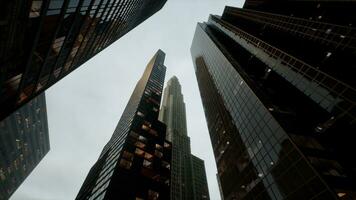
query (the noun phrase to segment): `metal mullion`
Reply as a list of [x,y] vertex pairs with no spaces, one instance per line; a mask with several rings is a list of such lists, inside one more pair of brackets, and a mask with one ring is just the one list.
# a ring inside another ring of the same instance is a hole
[[[121,5],[120,9],[118,11],[117,16],[116,14],[115,19],[119,19],[125,11],[126,10],[128,9],[127,5],[129,4],[125,2],[128,2],[124,0],[122,4]],[[114,38],[113,35],[115,33],[114,29],[116,28],[114,28],[107,34],[109,34],[108,37]],[[116,21],[114,26],[116,27],[120,26],[121,22],[120,24],[120,21]],[[110,42],[110,44],[113,43],[116,38],[114,40],[113,38]],[[116,29],[116,31],[120,31],[120,29]]]
[[[59,60],[58,60],[62,55],[66,44],[69,38],[68,36],[72,34],[71,33],[73,30],[74,25],[77,20],[78,20],[79,16],[78,14],[81,12],[80,10],[82,3],[83,5],[84,0],[79,0],[75,13],[75,16],[73,20],[70,28],[68,31],[64,41],[63,42],[61,49],[57,57],[56,58],[54,66],[50,72],[49,76],[50,76],[48,81],[47,84],[52,84],[53,79],[54,75],[53,74],[54,70],[58,64]],[[57,79],[60,79],[64,66],[60,66],[61,70],[59,74]],[[72,47],[70,50],[70,51],[67,56],[63,57],[64,59],[65,60],[66,60],[70,53],[73,47],[72,45]],[[76,40],[76,37],[75,38]]]
[[[75,66],[72,66],[80,59],[76,57],[78,56],[78,54],[80,51],[86,37],[89,32],[90,28],[91,25],[96,16],[97,10],[96,11],[93,16],[91,20],[90,21],[89,23],[88,21],[88,27],[86,28],[87,29],[82,31],[86,33],[83,34],[83,40],[80,45],[79,44],[78,50],[73,58],[73,60],[69,68],[70,69]],[[85,16],[90,16],[90,13],[92,10],[93,5],[96,0],[92,0],[88,7],[88,11],[87,9]],[[86,43],[88,43],[87,41]],[[89,42],[89,39],[88,40]],[[84,53],[84,50],[83,51]]]
[[[59,31],[63,21],[65,13],[68,8],[69,0],[67,0],[63,3],[60,15],[60,19],[58,23],[57,23],[58,25],[54,34],[53,35],[51,45],[53,44]],[[36,92],[38,83],[40,80],[43,74],[45,67],[43,67],[47,64],[49,53],[50,55],[50,48],[46,55],[44,60],[39,74],[36,79],[37,79],[36,84],[31,93]],[[55,62],[50,71],[46,86],[51,83],[51,77],[53,72],[56,65],[56,61]],[[60,56],[63,49],[62,47],[64,46],[66,40],[64,40],[62,45],[61,50],[56,58],[56,60],[57,60],[59,56]],[[83,0],[80,0],[79,5],[80,5]],[[49,88],[47,87],[42,87],[45,88]],[[43,90],[42,88],[41,90]]]
[[[96,48],[98,46],[100,38],[102,37],[102,34],[104,34],[106,29],[107,25],[105,25],[104,30],[99,30],[101,31],[96,33],[97,37],[95,37],[95,41],[94,39],[93,44],[91,48],[88,53],[91,55],[93,55],[94,48]],[[103,7],[102,18],[99,20],[103,22],[102,24],[104,24],[106,19],[107,19],[108,15],[112,8],[113,7],[109,7],[110,4],[111,3],[107,3],[105,7],[104,9]],[[109,2],[112,1],[110,0],[109,0]]]
[[[329,89],[324,83],[324,79],[330,79],[341,85],[349,90],[350,92],[355,93],[355,90],[351,87],[345,83],[342,82],[315,68],[305,63],[304,63],[296,58],[292,57],[294,56],[288,55],[293,59],[294,59],[302,64],[302,66],[304,67],[300,68],[299,73],[300,74],[303,75],[307,70],[303,69],[305,68],[307,69],[312,68],[317,71],[318,77],[319,75],[322,76],[322,80],[318,81],[319,85],[324,86]],[[347,100],[349,99],[345,97],[339,93],[337,94],[343,98],[343,99]],[[243,32],[243,31],[235,27],[234,26],[236,32]],[[286,54],[286,55],[288,54],[276,48],[276,50],[278,50],[279,53]],[[258,39],[257,38],[251,35],[248,36],[250,37]],[[227,23],[220,20],[216,20],[224,23]],[[317,76],[315,76],[314,81]],[[273,48],[275,48],[275,47],[270,46]],[[277,56],[280,57],[281,57],[281,55]],[[260,42],[264,43],[263,41]],[[215,23],[217,23],[216,21]],[[252,41],[251,43],[253,43]],[[302,71],[302,74],[301,73]]]
[[[137,0],[136,2],[135,0],[133,3],[132,1],[132,5],[128,11],[128,15],[125,16],[130,16],[130,14],[132,14],[134,10],[134,7],[135,9],[138,4]],[[130,24],[133,22],[131,20],[133,19],[131,18],[130,22],[129,20]],[[128,17],[127,19],[129,19]]]
[[[117,20],[120,16],[121,12],[124,7],[125,4],[123,3],[126,1],[120,2],[120,0],[119,1],[119,5],[117,7],[117,11],[116,9],[115,15],[113,19],[113,21]],[[109,33],[113,32],[114,27],[116,27],[116,25],[120,22],[114,22],[112,25],[111,23],[112,29],[107,32],[106,35],[109,35],[105,37],[105,39],[111,36],[111,34]]]
[[[95,25],[93,32],[90,36],[89,41],[88,39],[88,44],[83,51],[83,55],[84,54],[80,59],[81,59],[80,62],[82,62],[82,59],[87,59],[88,55],[89,55],[89,51],[90,51],[94,43],[95,42],[91,42],[96,38],[96,31],[98,27],[98,24]],[[105,9],[109,2],[108,0],[105,5],[103,8],[102,8],[103,2],[103,0],[101,0],[98,6],[96,11],[95,12],[95,16],[96,18],[100,9],[101,9],[103,9],[103,12],[100,13],[100,21],[103,14]]]
[[[77,58],[75,62],[80,63],[79,65],[83,63],[82,60],[86,58],[87,56],[87,49],[88,49],[91,42],[93,37],[94,37],[96,28],[97,28],[96,26],[91,29],[93,30],[90,30],[91,24],[93,23],[90,23],[90,25],[86,34],[85,35],[84,39],[89,33],[89,37],[86,43],[86,45],[83,50],[82,53],[79,58]],[[99,15],[100,18],[103,12],[99,13],[99,11],[100,10],[104,0],[100,0],[99,4],[95,6],[95,12],[92,18],[93,18],[92,22],[96,20]],[[77,53],[79,52],[82,46],[82,44],[81,44]],[[94,2],[97,0],[93,0]],[[93,32],[88,32],[91,31]],[[76,55],[75,58],[77,55],[76,53]]]
[[[119,29],[120,27],[125,20],[127,21],[126,22],[128,21],[126,20],[127,18],[128,15],[127,15],[130,10],[132,10],[133,7],[131,6],[136,2],[134,1],[132,2],[127,3],[127,7],[126,8],[128,9],[123,10],[123,12],[122,13],[124,17],[121,23],[119,23],[118,27],[119,25]],[[115,38],[118,38],[122,36],[122,33],[126,32],[125,31],[125,29],[122,29],[121,35],[118,31],[118,29],[115,33]]]
[[24,82],[26,77],[29,72],[29,70],[33,55],[39,39],[40,33],[44,24],[45,15],[48,9],[50,0],[43,0],[44,3],[42,5],[40,15],[40,22],[37,28],[34,39],[32,45],[32,46],[29,52],[30,52],[27,59],[25,66],[24,71],[21,78],[19,85],[16,92],[15,93],[14,97],[16,98],[16,102],[17,101],[24,86]]
[[[100,48],[99,52],[100,51],[101,51],[102,44],[101,44],[103,40],[107,34],[108,29],[112,26],[110,25],[114,22],[111,22],[108,26],[107,24],[105,28],[100,35],[100,38],[96,40],[96,45],[94,46],[99,46]],[[118,5],[110,7],[108,13],[105,17],[104,21],[108,19],[111,11],[114,9],[118,9],[116,8],[120,5]],[[121,0],[114,0],[114,1],[113,5],[119,1]],[[118,12],[116,11],[112,12],[114,13]],[[94,49],[91,50],[94,51]],[[93,53],[92,51],[91,54]],[[94,53],[96,53],[95,51]]]
[[100,51],[96,52],[97,53],[104,49],[107,45],[106,44],[108,39],[110,35],[109,33],[113,30],[111,29],[115,29],[114,28],[115,21],[114,23],[115,18],[113,18],[112,20],[112,24],[111,22],[110,26],[106,27],[105,32],[105,34],[101,37],[101,41],[97,44],[100,44],[99,49],[99,50]]
[[[110,27],[111,29],[107,31],[106,35],[105,33],[105,38],[102,39],[105,41],[105,44],[103,45],[107,46],[108,41],[107,43],[108,38],[112,38],[112,34],[114,31],[115,27],[117,27],[117,25],[121,22],[117,21],[112,24],[112,28]],[[118,19],[120,16],[125,1],[122,2],[120,6],[118,4],[117,8],[118,8],[116,11],[115,15],[113,19],[113,21],[118,20]],[[110,44],[113,42],[113,39],[111,39]]]
[[[129,4],[125,2],[129,2],[127,1],[126,1],[124,0],[121,5],[120,10],[119,8],[118,12],[116,16],[115,15],[116,19],[119,19],[122,15],[123,13],[124,15],[124,11],[128,9],[127,5]],[[114,29],[112,29],[108,34],[110,35],[107,37],[111,37],[114,38],[112,37],[113,35]],[[120,25],[120,21],[117,21],[114,26],[117,27]],[[113,39],[110,42],[110,44],[114,42],[115,39]],[[116,31],[121,31],[118,29],[116,29]]]
[[[102,33],[98,34],[98,32],[93,33],[95,34],[95,38],[93,38],[93,42],[92,42],[90,47],[87,51],[87,54],[85,55],[90,55],[90,56],[94,55],[93,52],[93,50],[98,43],[98,39],[100,38]],[[103,9],[102,15],[100,16],[100,20],[104,20],[102,21],[104,22],[107,16],[104,16],[106,10],[108,9],[109,3],[112,0],[108,0]],[[104,19],[101,18],[103,15]],[[95,28],[97,28],[96,26]],[[99,23],[100,25],[100,22]],[[97,25],[98,27],[98,24]]]

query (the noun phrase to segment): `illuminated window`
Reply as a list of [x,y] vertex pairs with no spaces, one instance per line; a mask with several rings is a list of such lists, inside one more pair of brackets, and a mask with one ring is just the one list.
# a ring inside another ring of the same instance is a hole
[[65,39],[65,36],[62,37],[58,38],[57,37],[52,45],[52,49],[55,53],[57,56],[58,54],[61,49]]
[[163,153],[157,150],[155,150],[155,156],[159,157],[157,158],[162,158],[163,157]]
[[155,191],[151,190],[149,190],[148,193],[148,200],[158,200],[159,198],[159,193]]
[[139,138],[138,139],[143,142],[147,142],[147,139],[143,136],[139,136]]
[[142,112],[138,111],[137,114],[138,116],[143,117],[144,117],[144,114]]
[[338,194],[337,192],[338,197],[343,197],[347,195],[347,194],[343,192],[339,192]]
[[164,161],[162,161],[162,166],[170,170],[170,164],[168,162]]
[[140,157],[144,157],[145,152],[142,150],[138,148],[136,148],[135,153],[136,155]]
[[152,126],[150,122],[146,121],[144,121],[144,125],[149,126],[147,127],[151,127]]
[[164,149],[163,148],[161,145],[157,144],[155,144],[156,149],[160,150]]
[[149,160],[150,161],[154,160],[153,159],[153,155],[146,152],[145,155],[145,159]]
[[165,142],[164,145],[165,148],[171,148],[171,145],[169,143]]
[[40,16],[40,12],[42,4],[42,0],[34,0],[32,1],[31,10],[29,14],[30,19],[31,18],[35,18]]
[[143,149],[143,147],[144,149],[146,145],[144,143],[137,141],[135,144],[135,146]]
[[153,166],[152,162],[148,161],[149,160],[144,160],[143,162],[143,166],[147,168],[152,169],[153,167]]
[[147,125],[143,124],[142,127],[142,129],[146,131],[150,130],[150,129]]

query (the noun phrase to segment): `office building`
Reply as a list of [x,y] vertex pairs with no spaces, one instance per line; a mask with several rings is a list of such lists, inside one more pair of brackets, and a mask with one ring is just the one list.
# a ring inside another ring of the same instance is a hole
[[115,199],[136,200],[147,200],[170,199],[170,181],[171,143],[165,140],[166,134],[166,125],[158,120],[159,110],[166,69],[164,62],[165,55],[163,51],[159,50],[154,56],[148,64],[143,75],[137,84],[110,140],[105,146],[98,160],[91,169],[80,190],[76,198],[78,200],[86,199],[107,200]]
[[198,200],[209,199],[208,187],[206,177],[204,164],[203,160],[191,155],[190,143],[190,139],[187,134],[186,115],[185,104],[181,90],[181,86],[176,76],[173,76],[167,83],[167,85],[164,90],[163,99],[161,110],[158,118],[167,125],[167,134],[166,139],[172,143],[172,157],[171,190],[171,200]]
[[356,118],[355,65],[353,61],[356,53],[355,32],[355,13],[356,3],[352,1],[307,1],[247,0],[243,8],[226,7],[222,16],[211,15],[207,22],[198,23],[191,48],[191,52],[217,166],[221,193],[225,200],[240,199],[308,199],[319,200],[338,199],[347,200],[356,199],[356,164],[350,152],[356,152],[352,134],[356,132],[355,126]]
[[2,12],[0,16],[0,112],[0,120],[4,118],[77,68],[89,59],[94,56],[155,13],[162,8],[167,0],[46,0],[25,0],[1,1]]
[[209,193],[206,175],[204,161],[201,159],[193,155],[191,155],[191,163],[192,175],[192,179],[193,197],[192,199],[195,200],[206,200],[210,199],[209,197]]
[[47,153],[50,148],[48,129],[45,96],[44,92],[27,104],[0,122],[0,199],[3,200],[8,199],[16,190],[38,164]]

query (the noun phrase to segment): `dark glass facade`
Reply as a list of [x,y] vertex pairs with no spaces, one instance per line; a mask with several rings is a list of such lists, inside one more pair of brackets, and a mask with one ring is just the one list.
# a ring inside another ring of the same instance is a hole
[[166,125],[158,120],[159,110],[166,69],[163,63],[165,56],[164,52],[159,50],[148,64],[143,75],[137,84],[130,99],[110,140],[105,146],[98,160],[91,169],[76,198],[78,200],[84,199],[95,200],[123,199],[128,200],[147,200],[170,199],[170,192],[171,143],[165,139],[166,135]]
[[162,8],[167,0],[33,0],[27,1],[16,0],[1,2],[2,11],[0,17],[0,119],[4,118],[19,107],[55,83],[122,36]]
[[356,152],[355,146],[352,141],[352,133],[356,132],[355,125],[355,107],[356,97],[354,77],[355,73],[355,65],[353,61],[356,46],[354,42],[355,31],[354,24],[355,15],[351,12],[356,6],[355,2],[283,1],[251,1],[247,0],[243,9],[239,8],[226,7],[222,16],[210,16],[207,23],[198,23],[191,49],[192,56],[218,170],[218,176],[221,192],[225,200],[238,199],[356,199],[356,166],[350,152]]
[[192,200],[206,200],[210,199],[209,196],[208,186],[206,176],[204,161],[201,159],[193,155],[191,155],[191,160],[192,176],[193,196]]
[[42,93],[27,104],[0,122],[0,199],[4,200],[9,198],[38,164],[47,153],[50,148],[48,130],[45,94]]
[[209,194],[205,171],[204,162],[191,154],[190,143],[190,139],[187,134],[186,115],[185,105],[181,88],[181,86],[177,77],[173,76],[167,83],[167,85],[164,90],[162,106],[159,115],[159,119],[167,125],[167,134],[166,139],[172,143],[171,187],[171,200],[205,200],[209,199]]

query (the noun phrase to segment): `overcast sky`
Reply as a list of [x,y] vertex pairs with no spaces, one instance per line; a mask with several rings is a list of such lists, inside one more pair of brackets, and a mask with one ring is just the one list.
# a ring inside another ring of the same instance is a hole
[[216,179],[216,167],[210,141],[190,53],[190,47],[197,22],[207,21],[209,14],[222,14],[225,5],[241,7],[244,0],[168,0],[165,6],[160,11],[70,74],[46,91],[51,150],[14,194],[10,200],[69,200],[75,198],[89,170],[97,159],[103,147],[110,138],[132,92],[147,63],[158,49],[162,49],[166,54],[165,64],[167,68],[166,81],[170,79],[173,75],[177,76],[181,84],[187,111],[188,136],[190,136],[192,153],[205,161],[210,194],[212,200],[220,200],[219,190]]

